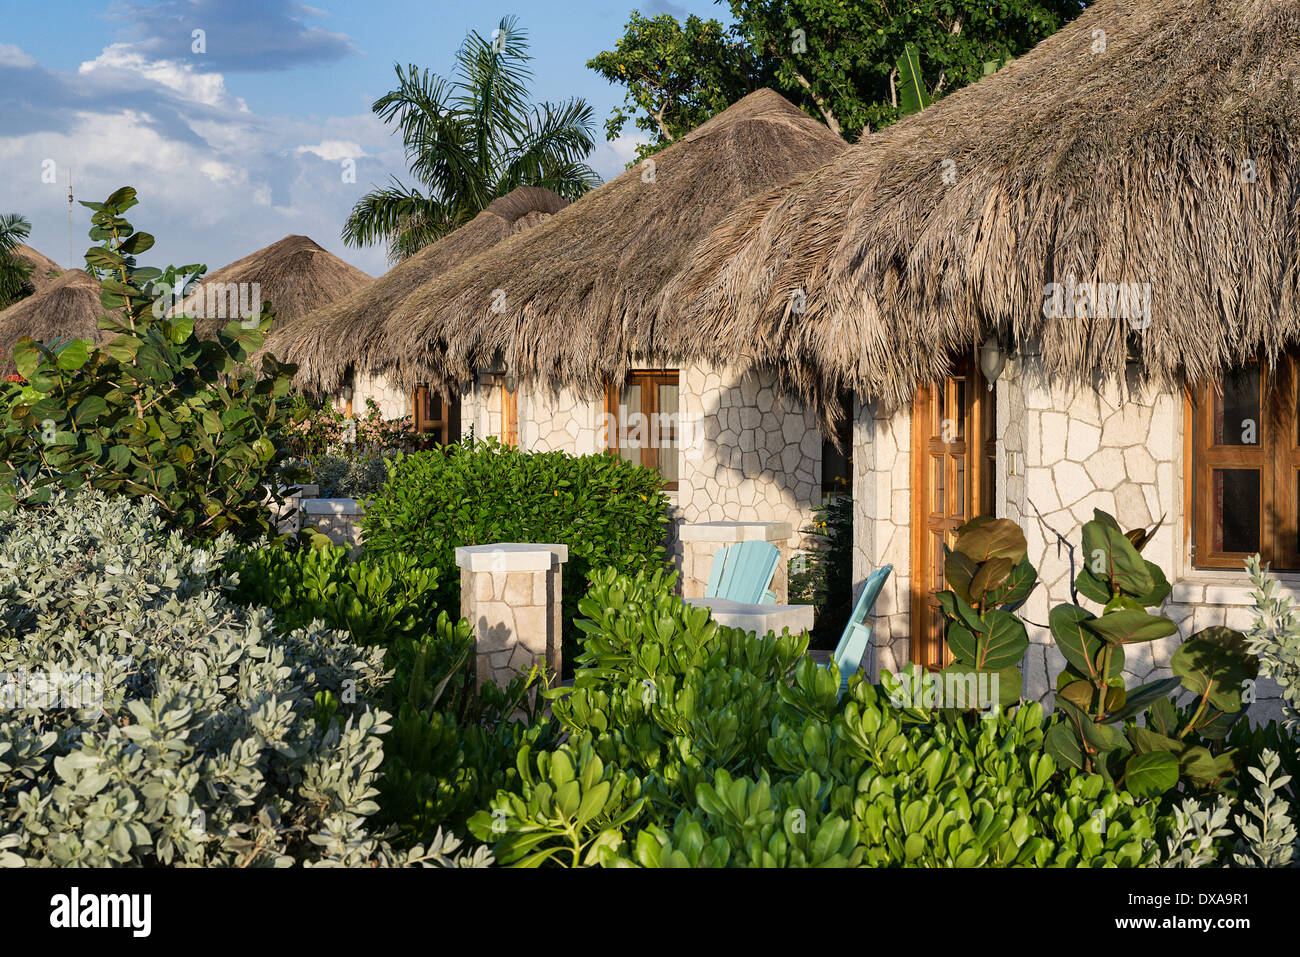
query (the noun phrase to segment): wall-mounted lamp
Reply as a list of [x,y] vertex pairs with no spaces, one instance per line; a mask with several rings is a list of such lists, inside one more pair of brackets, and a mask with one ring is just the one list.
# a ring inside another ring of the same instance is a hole
[[1009,356],[1003,348],[996,335],[989,336],[980,348],[979,358],[980,368],[988,384],[989,391],[992,391],[997,380],[1005,369]]
[[516,392],[518,384],[517,379],[512,373],[506,373],[503,378],[503,387],[508,394],[513,394]]

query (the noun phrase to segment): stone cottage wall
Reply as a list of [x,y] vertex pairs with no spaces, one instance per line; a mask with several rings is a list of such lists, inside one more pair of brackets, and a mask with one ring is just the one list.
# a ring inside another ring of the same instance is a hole
[[856,595],[870,573],[880,566],[891,563],[894,567],[876,602],[871,640],[865,666],[872,679],[877,681],[882,670],[897,672],[910,660],[910,481],[911,477],[910,412],[905,410],[890,415],[873,402],[865,405],[855,399],[853,441],[853,493],[855,502],[853,568]]
[[390,384],[385,377],[365,374],[358,374],[355,379],[353,398],[353,412],[359,416],[364,416],[367,409],[367,399],[374,399],[384,420],[412,415],[411,397],[409,393]]
[[822,501],[821,438],[816,414],[791,398],[777,395],[773,373],[764,370],[752,371],[693,364],[681,369],[681,404],[686,442],[682,451],[678,499],[685,522],[741,521],[746,522],[787,522],[793,527],[795,548],[803,547],[802,529],[809,525]]
[[521,448],[538,452],[561,451],[575,455],[588,455],[605,450],[604,401],[586,399],[570,388],[555,389],[525,384],[520,387],[518,399],[519,441]]
[[499,377],[485,373],[477,376],[474,382],[461,392],[461,437],[467,440],[471,435],[480,440],[492,437],[500,439],[502,434],[502,399]]
[[[1125,678],[1131,685],[1169,675],[1169,660],[1181,640],[1206,627],[1222,624],[1245,631],[1251,624],[1250,586],[1244,572],[1193,569],[1184,531],[1184,413],[1181,393],[1140,388],[1136,380],[1089,386],[1051,380],[1034,351],[1024,349],[997,382],[997,516],[1013,519],[1025,530],[1029,557],[1039,571],[1040,585],[1021,611],[1032,642],[1023,665],[1026,697],[1048,701],[1064,662],[1046,626],[1050,607],[1072,600],[1069,551],[1057,545],[1057,533],[1080,549],[1082,526],[1098,507],[1114,515],[1125,529],[1165,521],[1143,554],[1165,571],[1174,588],[1162,611],[1180,627],[1176,636],[1127,648]],[[910,412],[885,413],[870,403],[855,409],[854,454],[855,534],[854,577],[857,587],[880,564],[893,563],[894,571],[877,604],[875,626],[867,666],[874,678],[883,669],[896,670],[910,660]],[[1271,681],[1260,681],[1253,713],[1258,721],[1281,715],[1279,691]],[[1300,575],[1283,575],[1282,586],[1300,600]]]

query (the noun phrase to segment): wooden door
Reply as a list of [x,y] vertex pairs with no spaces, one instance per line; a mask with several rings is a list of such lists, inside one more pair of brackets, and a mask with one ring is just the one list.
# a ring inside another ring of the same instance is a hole
[[942,382],[918,388],[912,411],[911,658],[916,663],[933,670],[952,662],[943,637],[944,627],[936,595],[946,587],[943,580],[943,546],[954,544],[957,529],[976,516],[993,514],[995,446],[994,394],[988,390],[973,354],[957,362],[953,374]]

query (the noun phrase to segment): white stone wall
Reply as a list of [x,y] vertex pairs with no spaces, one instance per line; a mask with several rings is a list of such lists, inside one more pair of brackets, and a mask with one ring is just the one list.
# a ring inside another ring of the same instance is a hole
[[542,452],[561,451],[576,455],[590,455],[606,449],[603,401],[584,398],[570,388],[551,389],[544,386],[525,384],[520,386],[518,395],[519,445],[525,450]]
[[822,440],[815,411],[803,408],[796,400],[776,394],[773,373],[693,364],[681,369],[681,404],[688,437],[682,452],[678,499],[685,522],[728,521],[789,523],[794,531],[796,547],[802,547],[802,531],[813,519],[813,512],[822,503],[821,482]]
[[385,377],[366,374],[357,374],[354,381],[353,410],[356,416],[365,416],[367,409],[367,399],[373,399],[376,403],[384,420],[406,417],[412,414],[410,393],[391,385]]
[[476,441],[494,437],[500,440],[502,436],[502,399],[500,377],[482,372],[476,377],[475,381],[461,393],[461,437],[467,440],[472,434]]
[[853,439],[854,565],[855,599],[866,579],[876,568],[889,563],[895,566],[876,601],[870,649],[864,665],[873,680],[879,680],[881,670],[898,671],[910,660],[910,599],[911,591],[910,542],[911,418],[908,410],[888,415],[875,403],[863,404],[855,399]]

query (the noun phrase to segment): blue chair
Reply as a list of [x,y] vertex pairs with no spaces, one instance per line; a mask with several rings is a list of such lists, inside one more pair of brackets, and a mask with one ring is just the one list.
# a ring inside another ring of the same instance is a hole
[[869,643],[872,629],[866,622],[885,582],[892,571],[892,565],[884,565],[869,576],[855,604],[852,614],[832,657],[840,671],[841,681],[839,693],[841,697],[847,689],[850,679],[859,669]]
[[746,541],[724,547],[715,554],[705,594],[705,598],[720,598],[747,604],[776,604],[776,599],[770,587],[780,556],[778,548],[769,542],[757,541]]

